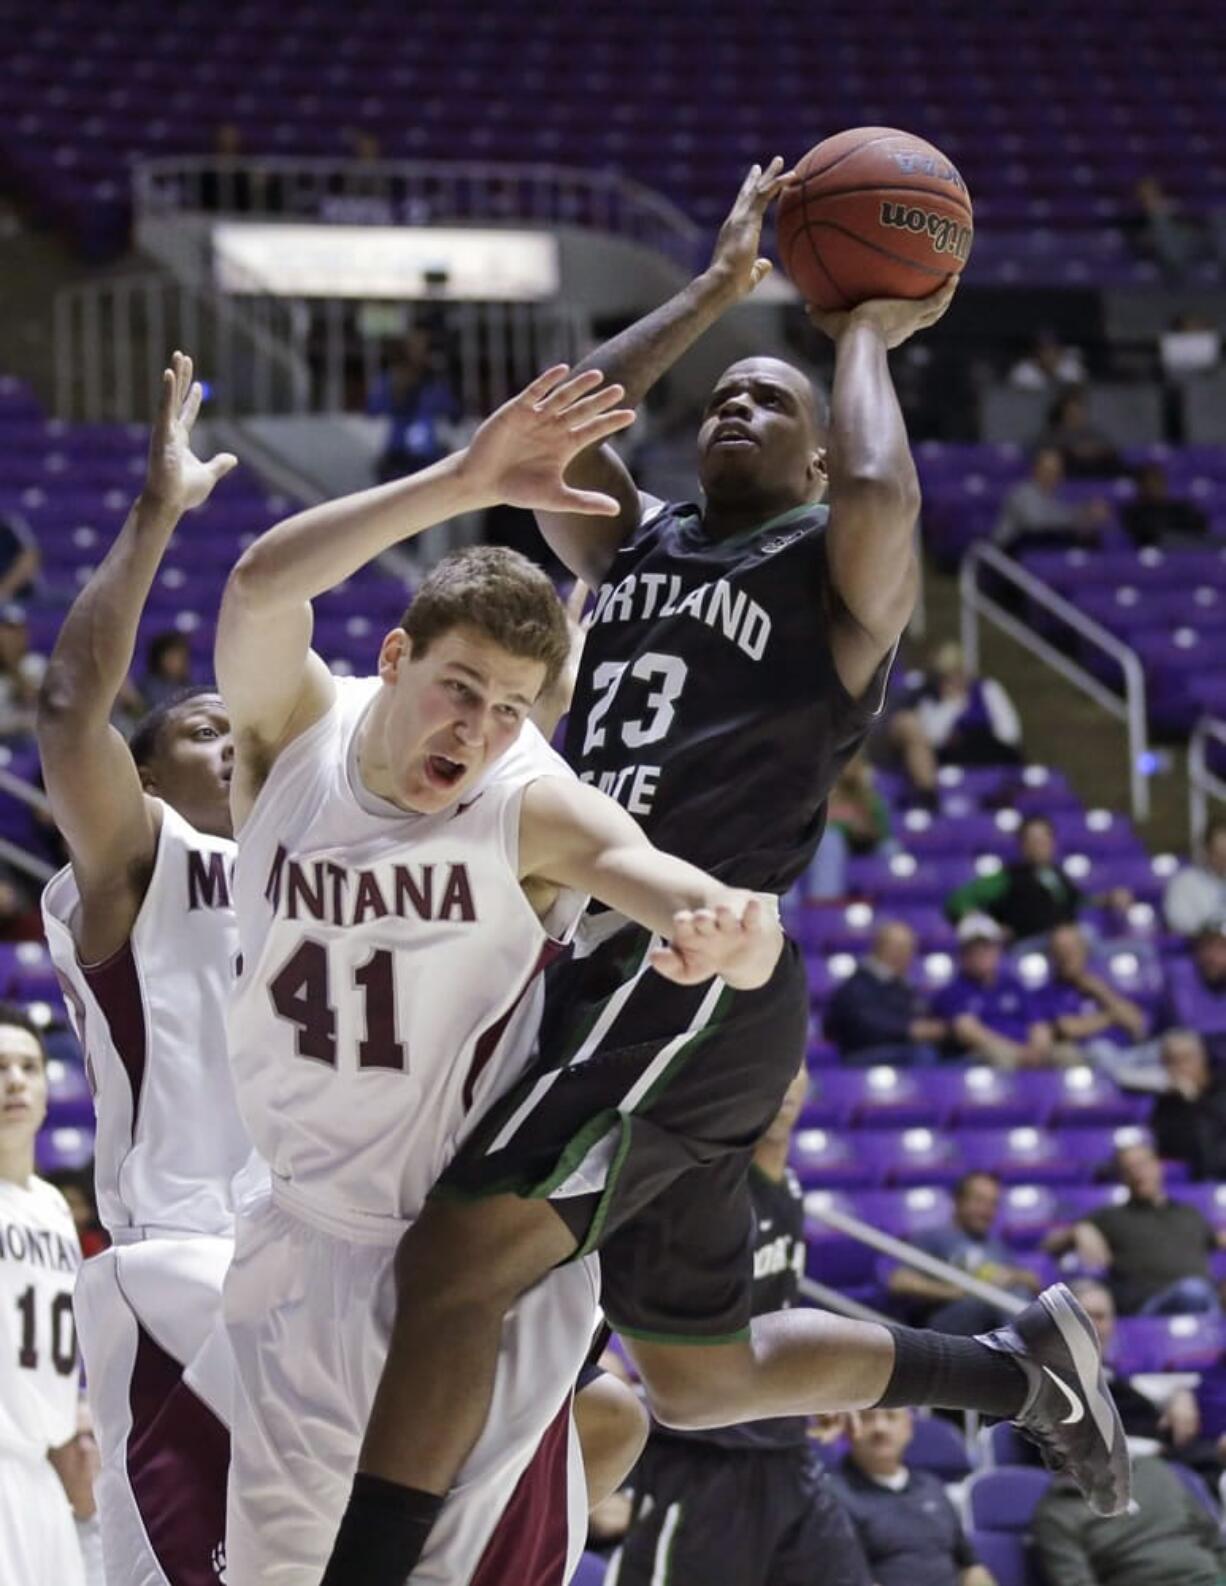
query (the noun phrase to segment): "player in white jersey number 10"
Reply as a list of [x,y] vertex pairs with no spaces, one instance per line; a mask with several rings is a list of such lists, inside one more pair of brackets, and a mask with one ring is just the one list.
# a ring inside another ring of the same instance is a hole
[[85,1586],[83,1563],[70,1502],[52,1463],[61,1453],[70,1460],[78,1428],[79,1366],[71,1292],[81,1256],[72,1216],[59,1190],[34,1175],[34,1140],[47,1112],[46,1056],[41,1039],[22,1011],[0,1003],[0,1580],[7,1586]]

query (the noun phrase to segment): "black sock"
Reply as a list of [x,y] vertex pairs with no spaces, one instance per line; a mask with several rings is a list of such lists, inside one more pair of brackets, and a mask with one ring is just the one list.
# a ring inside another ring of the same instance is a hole
[[877,1407],[885,1408],[930,1406],[948,1409],[974,1411],[1011,1420],[1020,1413],[1029,1391],[1025,1372],[1012,1358],[974,1339],[924,1330],[890,1326],[896,1348],[893,1373]]
[[321,1586],[403,1586],[412,1570],[416,1567],[444,1500],[436,1495],[359,1472],[354,1479],[351,1494]]

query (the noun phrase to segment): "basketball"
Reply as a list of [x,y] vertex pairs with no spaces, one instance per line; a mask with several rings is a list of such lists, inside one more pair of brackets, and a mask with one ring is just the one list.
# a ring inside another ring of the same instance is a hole
[[808,303],[825,310],[845,310],[872,298],[926,298],[965,267],[973,239],[972,206],[967,188],[955,166],[932,144],[897,129],[863,126],[834,135],[812,148],[795,167],[798,180],[781,194],[776,224],[783,268]]

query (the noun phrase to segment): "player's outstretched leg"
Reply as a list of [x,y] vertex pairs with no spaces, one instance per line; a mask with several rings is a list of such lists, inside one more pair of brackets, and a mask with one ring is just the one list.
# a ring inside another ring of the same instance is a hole
[[396,1257],[397,1307],[389,1348],[358,1465],[358,1473],[322,1586],[401,1586],[421,1555],[447,1492],[483,1430],[492,1397],[505,1315],[523,1294],[575,1252],[576,1240],[547,1201],[504,1195],[473,1202],[431,1200],[402,1241]]
[[754,1319],[749,1340],[702,1347],[627,1339],[658,1419],[685,1430],[782,1415],[827,1413],[871,1407],[938,1407],[1012,1419],[1039,1447],[1048,1466],[1072,1475],[1092,1508],[1104,1516],[1123,1512],[1130,1498],[1130,1471],[1124,1431],[1101,1371],[1101,1354],[1092,1325],[1069,1290],[1060,1284],[1044,1293],[1007,1327],[978,1339],[849,1320],[800,1308]]

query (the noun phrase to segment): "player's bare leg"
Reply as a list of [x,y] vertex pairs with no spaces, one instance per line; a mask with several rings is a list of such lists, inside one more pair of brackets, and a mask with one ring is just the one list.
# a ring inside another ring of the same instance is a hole
[[608,1374],[599,1377],[584,1388],[575,1398],[574,1419],[581,1446],[590,1508],[594,1508],[620,1489],[641,1455],[650,1431],[649,1417],[640,1400],[628,1384]]

